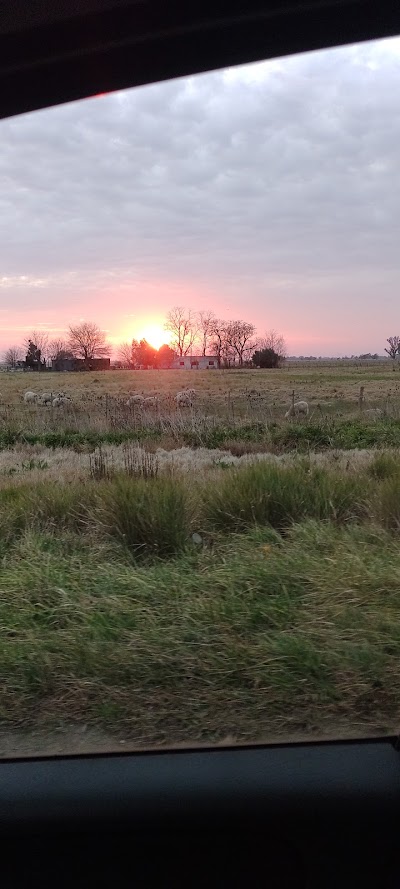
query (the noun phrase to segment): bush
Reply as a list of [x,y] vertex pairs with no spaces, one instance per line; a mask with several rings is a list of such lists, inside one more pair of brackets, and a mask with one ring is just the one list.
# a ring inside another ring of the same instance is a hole
[[203,507],[206,525],[218,530],[239,532],[254,524],[270,524],[278,530],[284,529],[293,523],[307,517],[332,520],[340,522],[363,517],[368,514],[367,492],[365,479],[354,476],[345,477],[319,469],[308,470],[303,466],[285,468],[259,463],[245,468],[230,470],[217,486],[209,487],[204,494]]
[[367,473],[374,478],[378,480],[382,480],[396,476],[400,474],[400,460],[392,454],[382,453],[378,453],[374,458],[367,470]]
[[97,490],[96,505],[94,511],[94,522],[104,535],[116,538],[136,556],[147,555],[156,555],[162,558],[168,558],[182,550],[185,546],[189,533],[188,511],[184,487],[179,480],[167,477],[153,478],[130,478],[123,475],[101,485]]
[[252,357],[252,363],[256,366],[262,368],[278,368],[283,360],[279,354],[272,348],[264,348],[266,349],[259,350],[254,353]]

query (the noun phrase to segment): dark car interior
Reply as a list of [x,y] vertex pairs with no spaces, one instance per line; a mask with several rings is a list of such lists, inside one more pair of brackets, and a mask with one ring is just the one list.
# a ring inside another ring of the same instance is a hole
[[[0,808],[1,878],[3,886],[181,886],[364,887],[394,887],[400,885],[400,864],[397,817],[400,804],[400,752],[396,736],[361,740],[205,749],[187,749],[103,755],[5,759],[0,762]],[[315,49],[400,34],[400,4],[392,0],[193,0],[189,3],[155,0],[8,0],[0,4],[0,117],[5,117],[102,93],[198,72]]]

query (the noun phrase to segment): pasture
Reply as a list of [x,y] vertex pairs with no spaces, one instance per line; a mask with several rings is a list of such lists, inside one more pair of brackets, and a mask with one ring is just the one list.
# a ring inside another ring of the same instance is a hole
[[[2,645],[0,649],[0,755],[25,742],[29,751],[49,749],[56,733],[59,749],[82,749],[84,731],[88,749],[166,745],[361,735],[399,730],[400,702],[397,679],[400,649],[400,379],[388,363],[373,367],[286,368],[278,371],[144,371],[73,374],[0,374],[0,526]],[[57,407],[24,402],[25,391],[67,393],[71,400]],[[309,416],[285,419],[294,389],[295,399],[308,401]],[[197,389],[192,406],[178,407],[174,395],[188,386]],[[149,408],[125,405],[129,395],[158,396]]]

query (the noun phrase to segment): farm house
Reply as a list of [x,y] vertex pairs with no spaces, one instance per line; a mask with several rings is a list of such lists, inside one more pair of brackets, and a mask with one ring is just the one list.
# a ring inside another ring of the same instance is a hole
[[177,357],[171,365],[173,369],[189,370],[193,369],[197,370],[214,369],[218,368],[218,360],[217,356],[189,355]]

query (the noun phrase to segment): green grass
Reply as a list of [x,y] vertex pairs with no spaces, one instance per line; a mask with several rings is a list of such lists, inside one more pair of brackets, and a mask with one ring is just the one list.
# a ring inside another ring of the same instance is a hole
[[125,556],[123,548],[76,539],[72,547],[71,536],[25,532],[9,551],[3,568],[0,715],[3,724],[12,726],[72,720],[112,727],[142,744],[220,739],[230,734],[239,739],[261,739],[277,732],[311,731],[336,722],[389,728],[399,722],[400,700],[397,679],[400,638],[400,605],[397,579],[400,569],[400,549],[390,533],[360,526],[340,527],[312,520],[293,526],[284,539],[267,528],[228,538],[219,538],[212,549],[188,549],[173,559],[135,567]]
[[316,468],[307,468],[307,464],[288,468],[282,468],[266,463],[258,463],[227,473],[217,486],[204,490],[204,513],[207,526],[221,530],[239,532],[254,524],[269,524],[280,531],[293,523],[309,517],[342,522],[356,519],[368,514],[368,480],[364,477],[355,475],[347,477]]
[[250,422],[239,419],[230,421],[216,417],[211,418],[186,416],[179,420],[166,417],[154,417],[149,425],[136,422],[133,428],[105,431],[76,431],[67,428],[43,432],[25,431],[15,427],[3,427],[0,431],[0,451],[20,443],[55,448],[85,448],[94,449],[104,444],[123,444],[129,442],[149,443],[158,445],[218,448],[240,445],[246,450],[246,444],[251,451],[256,444],[270,448],[276,452],[297,451],[306,453],[311,450],[400,447],[400,419],[388,417],[373,421],[360,417],[349,419],[330,417],[297,422],[254,421]]
[[183,549],[186,543],[188,534],[187,500],[185,490],[180,480],[164,477],[150,479],[120,476],[101,485],[97,494],[93,512],[94,526],[101,532],[102,536],[115,538],[132,553],[137,556],[144,554],[164,558],[172,556]]
[[365,472],[347,473],[313,468],[306,458],[291,468],[259,463],[198,480],[162,475],[145,479],[121,475],[68,486],[25,483],[0,490],[1,619],[0,672],[0,725],[16,728],[72,722],[103,726],[139,744],[215,741],[230,735],[243,741],[328,730],[340,733],[346,725],[361,732],[389,730],[399,724],[400,702],[397,679],[400,648],[400,462],[382,453]]

